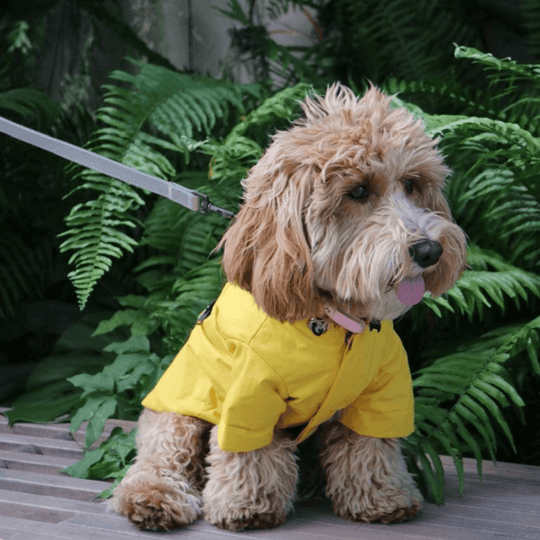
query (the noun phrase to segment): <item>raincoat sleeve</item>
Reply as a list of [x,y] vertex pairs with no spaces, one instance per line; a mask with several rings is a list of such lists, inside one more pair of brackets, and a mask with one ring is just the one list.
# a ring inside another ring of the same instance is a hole
[[414,402],[411,377],[406,353],[397,335],[391,351],[386,351],[386,357],[373,380],[356,400],[341,412],[340,422],[359,434],[381,438],[406,437],[414,431]]
[[221,419],[218,424],[218,445],[223,450],[237,452],[251,451],[266,446],[272,441],[274,428],[278,421],[280,416],[286,409],[287,390],[280,376],[246,344],[236,344],[234,353],[235,359],[231,385],[223,403]]

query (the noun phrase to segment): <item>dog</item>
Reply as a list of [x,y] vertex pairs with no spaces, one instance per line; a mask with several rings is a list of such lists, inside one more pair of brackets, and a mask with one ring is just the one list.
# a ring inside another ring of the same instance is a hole
[[336,515],[358,522],[397,522],[416,516],[423,499],[406,467],[399,440],[414,431],[413,395],[407,357],[391,322],[421,301],[426,291],[438,296],[452,287],[466,266],[466,240],[463,231],[453,221],[442,190],[448,171],[434,141],[426,135],[422,123],[404,108],[391,108],[391,98],[372,85],[360,99],[347,87],[336,83],[322,96],[309,97],[301,104],[304,114],[288,131],[278,132],[264,155],[243,180],[244,196],[239,212],[217,246],[224,249],[222,263],[227,282],[218,300],[203,313],[182,350],[146,399],[138,425],[138,458],[112,495],[110,506],[141,529],[168,529],[189,524],[200,517],[221,528],[233,531],[274,527],[284,522],[294,503],[298,476],[297,448],[307,437],[316,437],[328,495]]

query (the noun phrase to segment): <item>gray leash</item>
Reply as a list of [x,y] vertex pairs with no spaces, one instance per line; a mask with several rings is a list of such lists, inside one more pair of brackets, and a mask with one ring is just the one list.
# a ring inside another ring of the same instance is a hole
[[12,137],[45,150],[75,163],[159,195],[201,214],[206,215],[210,212],[214,212],[222,216],[230,219],[234,218],[234,213],[214,205],[210,201],[207,195],[186,188],[180,185],[149,175],[110,159],[23,126],[4,118],[0,116],[0,131]]

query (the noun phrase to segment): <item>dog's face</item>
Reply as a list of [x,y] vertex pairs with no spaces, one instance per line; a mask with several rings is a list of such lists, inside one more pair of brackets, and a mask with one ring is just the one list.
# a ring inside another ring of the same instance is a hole
[[360,100],[346,87],[333,85],[324,98],[308,99],[302,104],[306,118],[297,121],[289,131],[277,133],[270,147],[243,183],[245,196],[241,210],[222,240],[225,247],[223,264],[228,280],[236,283],[253,294],[258,305],[272,317],[290,322],[322,315],[326,306],[337,309],[356,319],[393,319],[421,300],[426,289],[437,296],[451,288],[465,267],[466,245],[464,233],[452,220],[442,190],[447,170],[434,142],[424,132],[422,124],[405,109],[390,109],[390,98],[373,87]]

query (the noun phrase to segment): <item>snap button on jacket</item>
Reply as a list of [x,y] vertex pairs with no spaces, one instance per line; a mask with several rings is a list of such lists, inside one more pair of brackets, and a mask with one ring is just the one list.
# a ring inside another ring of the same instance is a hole
[[232,284],[227,283],[207,319],[193,329],[189,338],[155,387],[142,402],[144,406],[155,411],[170,411],[199,418],[218,425],[218,442],[221,449],[238,452],[248,451],[263,447],[271,442],[275,428],[286,428],[308,423],[298,437],[298,442],[306,438],[322,423],[339,411],[339,421],[359,434],[376,437],[405,437],[414,431],[414,407],[411,378],[405,351],[390,321],[382,321],[380,332],[366,330],[363,334],[354,336],[350,348],[345,342],[345,330],[334,325],[322,336],[315,336],[308,327],[307,322],[283,323],[269,317],[258,307],[249,293]]

